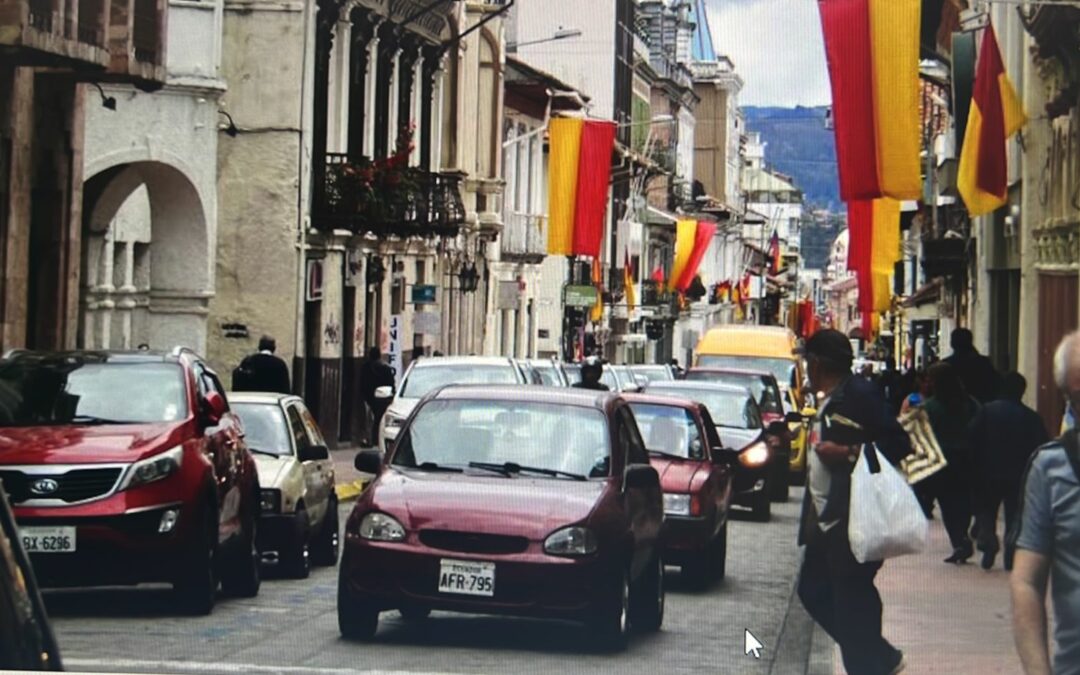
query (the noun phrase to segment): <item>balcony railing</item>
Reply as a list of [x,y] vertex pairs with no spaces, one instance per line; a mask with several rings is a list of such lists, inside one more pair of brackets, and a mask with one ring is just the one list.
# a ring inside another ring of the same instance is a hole
[[109,12],[103,0],[0,0],[0,44],[10,62],[19,65],[37,65],[60,69],[69,68],[73,70],[104,70],[110,61],[105,36]]
[[371,162],[367,157],[351,158],[344,154],[328,153],[323,184],[319,193],[314,221],[315,227],[322,230],[343,229],[358,233],[372,233],[380,236],[413,237],[451,237],[456,235],[466,216],[461,197],[459,176],[434,173],[415,167],[396,167],[385,162]]
[[508,260],[517,260],[527,262],[540,262],[546,255],[546,220],[543,216],[518,213],[511,213],[506,215],[506,223],[503,230],[500,250],[502,258]]

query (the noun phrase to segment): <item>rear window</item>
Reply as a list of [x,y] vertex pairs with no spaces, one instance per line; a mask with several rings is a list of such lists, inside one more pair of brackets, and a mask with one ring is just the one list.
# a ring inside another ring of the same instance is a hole
[[443,386],[458,384],[513,384],[521,382],[514,366],[508,364],[504,366],[491,365],[459,364],[457,365],[438,365],[416,366],[410,373],[403,385],[400,394],[403,398],[421,398],[431,391]]
[[785,383],[789,386],[797,386],[795,363],[792,359],[750,356],[738,356],[707,354],[700,354],[696,365],[703,368],[732,369],[737,369],[767,372],[773,374],[778,383]]
[[705,406],[716,425],[741,429],[760,429],[762,425],[759,409],[749,392],[743,393],[686,387],[650,387],[645,390],[649,395],[667,396],[686,399],[698,402]]
[[739,386],[747,388],[758,402],[761,412],[772,414],[783,414],[783,400],[780,390],[768,378],[757,375],[713,372],[697,370],[692,370],[686,373],[685,379],[692,381],[706,381]]

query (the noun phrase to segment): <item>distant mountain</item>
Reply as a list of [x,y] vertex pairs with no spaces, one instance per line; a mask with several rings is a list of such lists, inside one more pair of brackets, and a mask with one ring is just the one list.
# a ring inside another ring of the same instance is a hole
[[834,132],[826,127],[826,107],[802,107],[788,108],[747,106],[743,108],[749,131],[761,133],[762,139],[766,144],[765,155],[767,165],[794,178],[795,185],[805,193],[808,204],[838,213],[844,207],[839,197]]

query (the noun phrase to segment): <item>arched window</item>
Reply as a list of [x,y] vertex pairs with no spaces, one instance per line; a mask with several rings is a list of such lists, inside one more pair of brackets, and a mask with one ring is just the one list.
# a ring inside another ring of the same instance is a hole
[[494,36],[486,30],[482,30],[479,42],[479,63],[478,86],[476,102],[477,109],[475,118],[477,147],[476,176],[494,179],[497,175],[498,165],[496,151],[499,146],[498,139],[500,128],[497,124],[500,101],[498,46]]

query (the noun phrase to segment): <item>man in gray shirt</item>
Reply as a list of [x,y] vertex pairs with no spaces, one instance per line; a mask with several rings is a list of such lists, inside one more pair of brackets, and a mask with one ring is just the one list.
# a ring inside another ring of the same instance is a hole
[[[1066,436],[1041,448],[1032,456],[1025,478],[1019,530],[1016,536],[1016,552],[1010,586],[1013,604],[1013,625],[1017,649],[1026,675],[1063,675],[1080,674],[1080,474],[1080,438],[1072,431]],[[1054,356],[1054,379],[1073,410],[1080,410],[1080,332],[1074,332],[1063,339]],[[1049,578],[1055,621],[1055,648],[1052,670],[1047,632],[1047,614],[1044,606]]]

